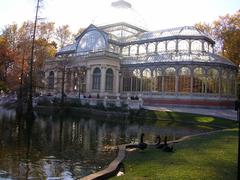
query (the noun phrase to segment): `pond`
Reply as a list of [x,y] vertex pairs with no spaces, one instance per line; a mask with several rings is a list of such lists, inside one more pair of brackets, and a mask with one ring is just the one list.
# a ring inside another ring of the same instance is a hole
[[129,143],[138,143],[141,133],[145,133],[145,141],[148,143],[154,143],[156,135],[167,136],[171,139],[177,139],[183,136],[197,133],[205,131],[209,131],[209,129],[203,129],[197,126],[186,124],[183,125],[166,121],[159,123],[139,121],[134,121],[126,119],[122,119],[100,118],[83,116],[70,113],[57,113],[44,115],[36,114],[35,120],[30,123],[23,118],[19,117],[14,110],[0,109],[0,179],[72,179],[82,177],[105,168],[115,158],[117,153],[116,146],[120,144]]

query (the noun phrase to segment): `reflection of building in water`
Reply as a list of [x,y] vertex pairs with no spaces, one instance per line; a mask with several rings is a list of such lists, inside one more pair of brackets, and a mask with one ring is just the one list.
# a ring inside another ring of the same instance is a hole
[[0,107],[0,120],[5,118],[8,119],[14,119],[16,115],[16,111],[14,110],[9,109],[5,109]]
[[94,98],[98,94],[102,97],[106,95],[115,97],[120,94],[123,97],[139,95],[143,97],[145,104],[177,104],[194,105],[217,106],[230,106],[236,98],[236,77],[237,67],[230,61],[218,55],[214,51],[214,45],[215,43],[211,37],[193,27],[188,26],[156,31],[148,31],[140,26],[145,23],[133,9],[131,4],[123,0],[120,0],[112,3],[110,9],[104,9],[106,17],[95,19],[94,24],[106,24],[98,26],[91,25],[75,38],[75,42],[64,47],[58,51],[55,58],[47,60],[44,68],[45,76],[44,75],[45,89],[41,91],[44,93],[59,94],[61,90],[62,73],[64,68],[66,82],[65,85],[66,95],[78,97],[79,93],[87,95],[91,94]]

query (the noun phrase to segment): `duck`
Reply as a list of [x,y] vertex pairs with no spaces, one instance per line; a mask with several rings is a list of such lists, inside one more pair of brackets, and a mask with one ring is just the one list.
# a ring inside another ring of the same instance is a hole
[[167,144],[167,137],[166,135],[164,139],[163,150],[165,152],[173,152],[173,145],[172,144],[170,145]]
[[160,149],[164,147],[164,144],[161,144],[161,137],[159,136],[156,137],[157,143],[155,145],[157,149]]
[[140,139],[140,143],[138,144],[138,148],[142,150],[146,149],[147,148],[147,144],[143,142],[144,133],[142,133]]
[[163,151],[166,152],[173,152],[173,145],[171,144],[172,145],[168,145],[163,148]]

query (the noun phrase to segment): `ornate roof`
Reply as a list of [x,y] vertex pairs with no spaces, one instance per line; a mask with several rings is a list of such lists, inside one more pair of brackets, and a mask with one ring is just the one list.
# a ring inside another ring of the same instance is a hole
[[206,53],[208,52],[204,53],[190,53],[192,54],[186,53],[173,54],[169,53],[160,53],[162,54],[156,53],[152,53],[154,54],[138,57],[129,57],[123,58],[121,63],[124,64],[139,64],[148,63],[165,62],[178,63],[176,62],[201,63],[218,63],[233,66],[235,66],[235,64],[229,60],[222,57],[218,55],[211,53]]
[[[110,31],[107,33],[111,34],[109,35],[109,39],[116,41],[120,43],[130,43],[135,42],[139,43],[141,41],[151,41],[157,39],[159,40],[169,38],[167,39],[182,38],[197,38],[204,37],[210,41],[211,43],[215,43],[214,42],[210,36],[196,29],[195,27],[191,26],[185,26],[183,27],[178,27],[169,29],[154,31],[146,31],[142,30],[142,32],[140,31],[137,33],[124,37],[119,37],[115,35]],[[129,31],[130,27],[128,26],[129,27],[122,26],[124,29]],[[111,28],[114,29],[114,27]]]

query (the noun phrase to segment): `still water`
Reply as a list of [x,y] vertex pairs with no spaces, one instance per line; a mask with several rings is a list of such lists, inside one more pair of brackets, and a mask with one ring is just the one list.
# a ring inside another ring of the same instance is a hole
[[186,135],[197,133],[209,130],[203,129],[187,125],[181,125],[174,123],[164,122],[155,124],[154,122],[148,123],[126,120],[115,120],[108,118],[101,118],[74,116],[70,113],[42,115],[38,114],[33,123],[27,123],[23,118],[19,118],[13,110],[0,109],[0,179],[73,179],[82,177],[105,168],[116,156],[116,145],[127,143],[137,143],[141,133],[145,132],[145,140],[149,143],[153,143],[155,139],[156,135],[167,136],[172,139],[176,139]]

